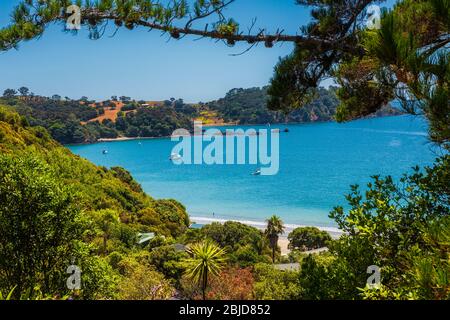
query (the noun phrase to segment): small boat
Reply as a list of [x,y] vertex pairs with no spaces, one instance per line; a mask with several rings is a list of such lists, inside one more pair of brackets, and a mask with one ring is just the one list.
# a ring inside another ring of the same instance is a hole
[[252,175],[257,176],[261,175],[261,169],[258,168],[258,169],[253,172]]
[[182,159],[181,155],[180,155],[177,153],[172,153],[169,158],[169,160],[173,161],[177,161]]
[[107,150],[103,150],[102,153],[103,154],[105,155],[109,153],[108,152]]

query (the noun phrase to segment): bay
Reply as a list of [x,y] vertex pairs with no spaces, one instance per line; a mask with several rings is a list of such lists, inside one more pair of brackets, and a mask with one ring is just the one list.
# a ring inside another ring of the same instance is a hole
[[[173,198],[184,204],[194,221],[239,220],[262,225],[266,218],[274,214],[279,215],[287,225],[313,225],[328,228],[336,227],[334,223],[327,215],[334,206],[346,204],[344,196],[349,193],[351,184],[367,185],[372,175],[391,175],[397,180],[414,166],[430,165],[440,153],[427,139],[427,124],[421,117],[399,116],[359,120],[343,124],[331,123],[321,123],[282,125],[271,125],[271,129],[280,128],[280,170],[276,176],[255,176],[250,174],[256,169],[256,165],[175,165],[168,159],[176,143],[167,138],[133,140],[69,146],[73,152],[99,165],[108,167],[120,166],[130,171],[146,192],[154,198]],[[268,126],[250,126],[256,129],[268,129]],[[283,132],[285,128],[289,129],[288,133]]]

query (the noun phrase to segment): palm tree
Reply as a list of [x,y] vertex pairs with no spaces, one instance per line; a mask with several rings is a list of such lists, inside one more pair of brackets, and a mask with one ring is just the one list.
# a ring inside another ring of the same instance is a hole
[[281,235],[284,231],[284,226],[282,221],[280,217],[273,215],[272,217],[267,220],[266,219],[267,225],[265,232],[266,237],[269,239],[269,244],[272,249],[272,260],[274,264],[275,262],[275,254],[278,243],[279,235]]
[[206,290],[210,276],[217,276],[220,272],[225,262],[225,250],[210,241],[206,240],[192,245],[187,250],[191,257],[186,260],[188,266],[185,273],[194,281],[198,283],[201,287],[202,291],[203,300],[206,300]]

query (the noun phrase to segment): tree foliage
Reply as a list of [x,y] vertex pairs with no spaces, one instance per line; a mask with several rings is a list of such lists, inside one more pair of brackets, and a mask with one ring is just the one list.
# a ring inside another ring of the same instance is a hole
[[188,248],[188,252],[191,257],[186,260],[187,267],[186,272],[188,277],[200,285],[202,292],[203,301],[206,299],[206,292],[209,282],[212,277],[218,276],[225,262],[225,251],[210,241],[204,241],[192,245]]
[[[185,208],[174,200],[155,200],[146,195],[127,171],[121,168],[108,169],[96,166],[72,153],[55,142],[43,128],[30,126],[24,118],[0,106],[0,143],[1,157],[0,216],[2,232],[0,238],[1,253],[0,272],[0,291],[8,292],[15,286],[14,297],[28,296],[32,298],[63,296],[67,294],[86,299],[117,298],[118,286],[125,274],[121,268],[125,260],[137,260],[136,252],[147,251],[137,244],[137,233],[142,232],[153,232],[171,239],[187,229],[189,221]],[[73,263],[82,269],[82,289],[75,294],[66,289],[67,267]],[[140,220],[140,213],[150,211],[154,220]]]
[[[231,46],[240,40],[250,44],[264,43],[266,47],[272,47],[275,41],[301,41],[311,45],[316,43],[299,35],[285,35],[280,31],[274,34],[268,34],[264,28],[255,33],[251,29],[249,33],[242,32],[234,19],[225,17],[224,9],[236,0],[197,0],[193,1],[177,0],[166,3],[150,0],[111,0],[87,1],[53,0],[49,1],[33,0],[25,0],[20,2],[12,14],[11,24],[0,31],[0,50],[6,50],[17,47],[20,42],[29,40],[41,35],[50,24],[57,22],[64,24],[73,12],[66,9],[72,4],[77,4],[81,10],[81,25],[90,29],[90,39],[98,39],[103,35],[102,31],[109,20],[118,28],[124,27],[131,30],[141,27],[160,31],[167,34],[174,39],[179,39],[186,35],[201,36],[224,41]],[[211,22],[201,26],[196,23],[207,19]]]
[[273,216],[266,220],[267,224],[267,226],[265,230],[265,234],[268,240],[269,240],[269,244],[272,250],[272,262],[275,263],[276,253],[276,252],[278,248],[278,242],[279,236],[283,233],[285,228],[282,221],[280,217],[273,215]]
[[357,0],[341,1],[319,1],[297,0],[299,4],[312,6],[311,14],[314,21],[302,30],[310,37],[322,39],[333,39],[334,45],[306,48],[298,44],[293,53],[279,62],[275,69],[275,74],[271,82],[269,108],[276,110],[290,110],[301,107],[311,100],[320,82],[329,77],[333,77],[339,85],[338,96],[341,102],[337,112],[337,120],[344,121],[365,116],[375,112],[394,99],[398,99],[406,112],[425,115],[430,123],[430,138],[434,141],[448,147],[450,122],[449,85],[449,38],[450,2],[446,0],[399,1],[392,10],[384,10],[381,19],[381,28],[373,30],[365,27],[365,13],[368,6],[378,2]]
[[288,236],[289,244],[289,249],[297,249],[303,251],[321,248],[326,246],[329,241],[331,241],[331,237],[328,232],[322,231],[315,227],[303,227],[294,229]]
[[298,279],[298,272],[294,271],[284,271],[276,269],[271,265],[269,264],[260,263],[255,265],[254,269],[255,285],[255,297],[259,300],[295,300],[299,298],[301,288]]
[[[448,277],[450,270],[448,262],[448,221],[450,214],[449,189],[449,156],[438,159],[434,166],[421,171],[417,167],[412,174],[404,176],[398,185],[392,178],[375,177],[363,196],[356,185],[347,199],[351,208],[347,211],[337,206],[330,215],[346,234],[329,244],[331,256],[322,258],[310,256],[302,261],[300,278],[304,299],[447,299],[450,288]],[[381,270],[381,287],[375,290],[365,286],[368,278],[367,268],[373,265],[379,266]]]
[[127,271],[126,276],[119,285],[119,294],[121,299],[126,300],[165,300],[169,299],[174,295],[175,291],[168,280],[161,274],[153,270],[149,266],[144,264],[145,265],[137,265]]
[[77,242],[81,240],[83,225],[81,221],[80,208],[76,206],[76,191],[57,180],[55,173],[51,168],[32,156],[21,158],[1,154],[0,159],[0,264],[0,279],[1,287],[10,289],[15,288],[17,294],[39,285],[42,291],[49,294],[66,291],[64,285],[65,272],[70,260],[76,256]]
[[199,233],[201,237],[212,240],[213,241],[223,248],[226,249],[228,262],[237,264],[243,267],[247,267],[259,262],[267,262],[270,255],[270,251],[269,244],[263,232],[254,227],[237,222],[228,221],[222,224],[216,222],[203,226]]

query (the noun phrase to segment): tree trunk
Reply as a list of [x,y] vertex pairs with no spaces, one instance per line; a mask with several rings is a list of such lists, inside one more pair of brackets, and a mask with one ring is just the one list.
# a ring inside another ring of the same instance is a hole
[[272,248],[272,259],[274,265],[275,262],[275,258],[276,250],[278,242],[278,237],[272,237],[270,240],[271,243],[270,244]]
[[103,253],[107,254],[106,253],[107,249],[107,239],[108,237],[105,231],[103,238]]
[[275,262],[275,246],[273,246],[272,249],[272,259],[274,265]]
[[202,288],[202,292],[203,300],[206,300],[206,292],[208,277],[207,272],[204,273]]

